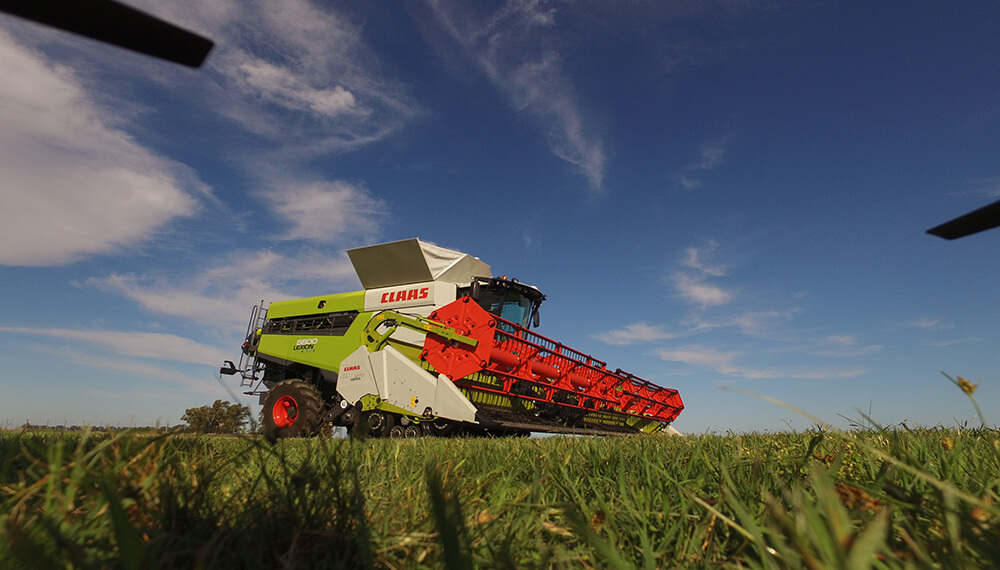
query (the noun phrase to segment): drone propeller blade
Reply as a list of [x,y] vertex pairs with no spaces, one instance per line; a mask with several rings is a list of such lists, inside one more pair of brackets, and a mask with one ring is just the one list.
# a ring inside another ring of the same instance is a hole
[[948,240],[952,240],[1000,226],[1000,200],[930,229],[926,233],[938,236]]
[[210,40],[137,10],[112,0],[0,0],[0,11],[4,12],[127,49],[191,67],[199,67],[204,61],[214,44]]

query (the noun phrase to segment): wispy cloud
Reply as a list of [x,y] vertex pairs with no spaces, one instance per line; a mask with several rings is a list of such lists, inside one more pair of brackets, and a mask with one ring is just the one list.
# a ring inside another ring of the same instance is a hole
[[[58,347],[33,345],[30,350],[73,365],[112,371],[128,374],[137,379],[136,385],[145,384],[144,380],[153,380],[167,384],[183,387],[186,391],[199,394],[220,396],[224,391],[212,378],[211,374],[207,369],[204,377],[196,377],[164,367],[152,365],[148,362],[127,358],[106,356],[67,347]],[[170,389],[158,393],[158,401],[172,400],[177,397],[176,390]],[[93,389],[93,385],[83,388],[88,391]],[[222,361],[213,362],[213,368]],[[129,394],[135,393],[130,390]]]
[[935,317],[922,317],[913,319],[904,325],[908,328],[916,329],[925,334],[927,339],[921,342],[922,346],[937,348],[946,347],[963,344],[981,342],[981,338],[971,336],[955,338],[940,338],[942,335],[941,331],[951,331],[947,334],[954,335],[955,324],[947,322]]
[[686,189],[694,189],[702,186],[702,182],[698,178],[701,173],[713,170],[720,166],[724,161],[731,143],[731,137],[722,137],[704,144],[700,147],[697,161],[686,166],[681,174],[677,177],[681,185]]
[[602,190],[607,159],[601,138],[586,117],[573,84],[563,67],[563,57],[556,42],[548,41],[558,29],[558,11],[542,0],[509,0],[499,9],[484,17],[478,16],[466,5],[444,0],[428,0],[440,27],[460,46],[468,61],[472,62],[509,100],[516,110],[527,113],[537,121],[548,140],[550,149],[555,155],[572,165],[588,179],[591,189],[598,192]]
[[385,216],[385,206],[382,201],[375,198],[362,186],[339,181],[329,182],[283,183],[262,193],[277,215],[284,219],[287,230],[277,237],[288,240],[303,239],[319,243],[331,243],[338,242],[349,236],[357,236],[366,241],[378,233],[379,223]]
[[[190,169],[162,157],[139,142],[148,133],[140,122],[150,111],[121,100],[102,78],[138,85],[147,80],[163,93],[177,92],[186,101],[199,101],[197,110],[178,114],[179,120],[227,122],[226,128],[205,130],[205,138],[228,132],[221,149],[270,200],[265,201],[286,224],[280,239],[304,239],[327,244],[355,230],[370,238],[377,229],[372,216],[343,216],[378,212],[382,204],[358,184],[339,181],[295,182],[277,189],[275,172],[289,172],[318,155],[349,151],[386,138],[419,113],[405,89],[389,75],[381,74],[377,55],[363,39],[362,27],[339,13],[304,0],[288,0],[279,11],[261,2],[236,3],[225,0],[196,0],[180,5],[139,0],[138,7],[213,37],[217,44],[204,68],[195,73],[61,34],[46,34],[15,26],[15,34],[45,48],[66,44],[88,52],[89,62],[73,70],[52,63],[42,52],[27,48],[10,33],[0,30],[0,126],[0,169],[4,174],[5,207],[0,212],[0,264],[42,266],[68,263],[85,257],[131,249],[170,230],[170,223],[205,211],[199,202],[215,200]],[[344,223],[319,229],[318,217],[332,214]],[[245,135],[234,138],[232,126],[243,129]]]
[[125,296],[152,313],[177,317],[231,332],[245,326],[251,307],[263,300],[270,302],[303,296],[302,287],[313,287],[308,294],[316,294],[317,283],[322,283],[324,287],[351,286],[357,287],[355,273],[346,254],[332,256],[320,251],[304,250],[294,257],[271,251],[239,252],[218,260],[214,265],[204,268],[192,275],[180,276],[112,274],[106,277],[88,279],[85,284]]
[[[856,377],[868,372],[863,366],[836,364],[850,358],[858,359],[882,351],[883,345],[865,343],[856,335],[846,334],[820,335],[819,331],[790,328],[789,324],[803,312],[795,306],[778,309],[754,310],[752,296],[737,301],[736,288],[724,284],[732,280],[730,265],[720,258],[720,245],[713,239],[702,244],[682,249],[668,280],[676,297],[694,307],[686,317],[678,320],[671,328],[646,321],[639,322],[595,336],[606,343],[624,345],[647,343],[660,344],[650,353],[662,360],[704,369],[726,376],[749,379],[830,380]],[[775,364],[763,366],[752,364],[766,354],[772,355]],[[733,339],[737,339],[740,349],[731,349]]]
[[705,368],[722,375],[753,380],[778,379],[823,380],[832,380],[853,378],[868,373],[864,368],[842,368],[822,366],[791,366],[768,368],[760,368],[742,365],[736,361],[744,354],[738,351],[724,351],[697,345],[676,348],[666,348],[658,350],[654,353],[662,360],[692,365]]
[[722,137],[702,145],[700,149],[700,160],[688,166],[688,170],[699,171],[713,170],[722,164],[726,155],[731,141],[729,137]]
[[928,317],[923,317],[912,320],[907,325],[907,326],[918,329],[927,330],[945,330],[954,328],[953,324],[942,322],[942,320],[938,318]]
[[[205,99],[215,104],[214,110],[275,147],[271,149],[285,160],[301,159],[329,153],[353,150],[388,137],[420,112],[403,85],[384,73],[377,54],[364,39],[362,26],[330,7],[304,0],[283,0],[280,11],[261,1],[196,0],[175,4],[142,0],[139,5],[168,19],[200,29],[216,40],[216,47],[201,72],[210,77],[216,87]],[[190,88],[190,80],[180,80],[163,88]]]
[[937,348],[946,347],[962,344],[975,343],[981,342],[983,339],[976,337],[968,337],[966,338],[949,339],[938,341],[931,341],[923,343],[924,346]]
[[873,344],[862,344],[854,335],[833,335],[823,339],[822,343],[824,346],[813,353],[817,355],[849,358],[865,356],[880,352],[885,346]]
[[317,87],[308,84],[303,77],[297,75],[287,68],[248,55],[244,61],[236,65],[236,73],[240,74],[241,84],[251,96],[258,96],[265,101],[293,111],[301,111],[332,119],[339,115],[358,111],[354,95],[339,85],[328,87]]
[[659,341],[674,338],[679,335],[666,331],[663,327],[650,325],[645,322],[627,324],[624,328],[610,331],[596,335],[593,337],[608,344],[619,345],[626,345]]
[[89,255],[106,253],[147,240],[173,219],[194,215],[199,202],[195,196],[205,189],[182,168],[136,142],[122,127],[122,118],[97,104],[73,70],[52,63],[45,56],[18,43],[11,35],[0,29],[0,126],[0,170],[3,174],[4,205],[0,210],[0,264],[27,266],[63,265]]
[[729,271],[725,265],[713,262],[718,245],[715,241],[710,241],[701,247],[693,246],[684,249],[681,265],[686,269],[676,271],[671,274],[670,280],[678,297],[688,303],[706,307],[726,305],[734,299],[735,295],[734,291],[707,282],[713,278],[725,277]]
[[673,349],[663,348],[654,352],[662,360],[700,366],[719,371],[733,369],[732,362],[740,353],[730,351],[728,352],[697,345],[692,345]]
[[746,335],[764,335],[773,331],[777,323],[792,320],[799,311],[793,308],[781,311],[752,311],[727,317],[707,319],[703,318],[696,318],[688,323],[692,331],[703,332],[711,330],[733,328]]
[[734,299],[734,293],[721,287],[703,282],[701,277],[685,273],[676,273],[671,277],[677,296],[689,303],[705,307],[726,305]]
[[691,246],[684,250],[684,258],[682,262],[683,266],[693,269],[712,276],[721,277],[727,274],[728,268],[724,265],[709,263],[708,259],[712,257],[718,248],[718,243],[713,240],[711,240],[701,247]]
[[99,346],[120,355],[140,358],[199,364],[218,364],[229,353],[178,335],[137,331],[112,331],[96,329],[81,330],[77,329],[10,327],[0,327],[0,333],[11,333],[19,335],[33,335],[59,339],[71,340]]

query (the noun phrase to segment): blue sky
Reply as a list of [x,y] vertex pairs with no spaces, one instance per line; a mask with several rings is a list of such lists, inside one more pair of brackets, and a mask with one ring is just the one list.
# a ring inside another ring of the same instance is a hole
[[200,0],[171,4],[143,0],[132,4],[212,38],[217,44],[202,69],[185,68],[5,17],[0,18],[0,413],[0,424],[177,424],[184,410],[228,396],[215,375],[223,359],[237,359],[250,308],[256,302],[361,289],[344,249],[412,237],[476,255],[502,274],[534,284],[548,295],[538,332],[682,394],[686,407],[674,427],[692,433],[808,428],[809,419],[728,388],[765,393],[843,427],[864,412],[883,424],[979,425],[971,404],[939,371],[981,382],[977,397],[990,424],[1000,421],[998,230],[950,242],[923,234],[929,227],[1000,198],[1000,8],[993,3],[893,2],[889,3],[677,1],[342,2]]

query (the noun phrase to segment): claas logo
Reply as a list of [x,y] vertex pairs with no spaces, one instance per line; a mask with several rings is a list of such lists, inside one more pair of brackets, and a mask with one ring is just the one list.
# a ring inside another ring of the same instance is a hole
[[428,298],[429,292],[429,288],[426,287],[422,288],[415,288],[383,293],[380,300],[381,304],[389,303],[423,299]]

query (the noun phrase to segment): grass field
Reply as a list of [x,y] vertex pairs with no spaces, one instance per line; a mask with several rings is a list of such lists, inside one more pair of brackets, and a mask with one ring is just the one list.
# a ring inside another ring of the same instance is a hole
[[39,432],[0,433],[0,567],[124,567],[279,568],[378,567],[396,568],[671,567],[954,567],[1000,567],[1000,431],[993,429],[899,429],[838,433],[818,429],[797,433],[537,439],[289,440],[273,443],[255,437],[108,435],[73,435]]

